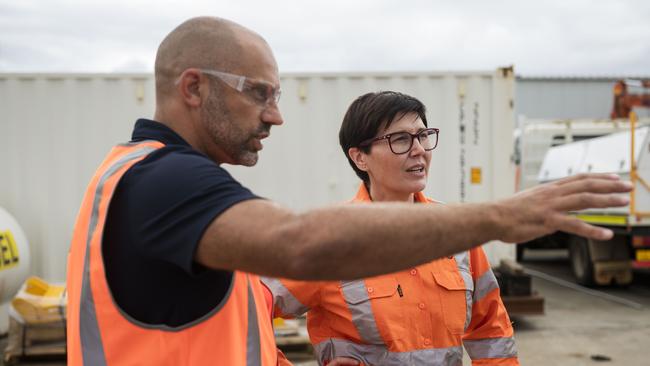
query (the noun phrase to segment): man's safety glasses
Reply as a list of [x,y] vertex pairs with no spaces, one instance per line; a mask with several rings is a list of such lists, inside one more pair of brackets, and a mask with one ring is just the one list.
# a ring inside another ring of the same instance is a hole
[[[261,80],[258,80],[243,76],[215,70],[207,69],[199,69],[202,73],[219,78],[221,80],[226,84],[236,90],[248,96],[256,102],[262,105],[268,105],[273,102],[277,104],[279,102],[281,93],[280,89],[269,82]],[[177,84],[180,80],[180,77],[176,82]]]

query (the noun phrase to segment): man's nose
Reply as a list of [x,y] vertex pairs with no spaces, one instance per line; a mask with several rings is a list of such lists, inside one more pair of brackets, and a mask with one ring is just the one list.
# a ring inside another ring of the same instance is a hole
[[262,112],[262,122],[273,125],[282,125],[284,122],[278,104],[274,102],[270,102]]

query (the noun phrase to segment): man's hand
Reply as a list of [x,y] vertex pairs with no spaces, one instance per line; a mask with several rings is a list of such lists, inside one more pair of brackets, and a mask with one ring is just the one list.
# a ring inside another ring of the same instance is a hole
[[589,208],[599,208],[623,206],[629,204],[629,198],[615,193],[625,193],[632,190],[632,183],[620,180],[618,176],[611,174],[581,174],[550,183],[540,185],[521,192],[511,197],[496,202],[499,220],[503,235],[500,240],[507,242],[520,243],[557,231],[561,231],[599,240],[609,240],[613,234],[611,230],[590,225],[573,216],[567,215],[568,212],[577,211]]

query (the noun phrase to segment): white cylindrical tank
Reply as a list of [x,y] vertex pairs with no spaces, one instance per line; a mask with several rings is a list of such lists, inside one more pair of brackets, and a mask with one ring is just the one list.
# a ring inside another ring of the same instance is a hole
[[18,291],[28,275],[30,262],[30,256],[29,245],[25,234],[17,222],[7,211],[0,207],[0,304],[0,334],[5,334],[8,330],[8,303]]

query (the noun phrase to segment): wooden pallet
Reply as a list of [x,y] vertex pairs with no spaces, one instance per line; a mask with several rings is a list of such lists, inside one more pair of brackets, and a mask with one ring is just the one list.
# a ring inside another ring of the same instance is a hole
[[502,296],[502,299],[507,311],[510,316],[533,315],[544,315],[544,297],[540,296],[536,291],[532,295],[524,296]]
[[14,364],[19,361],[32,359],[64,360],[66,356],[66,336],[65,323],[61,322],[57,322],[36,324],[23,324],[10,317],[10,322],[8,343],[4,353],[4,362],[7,364]]

